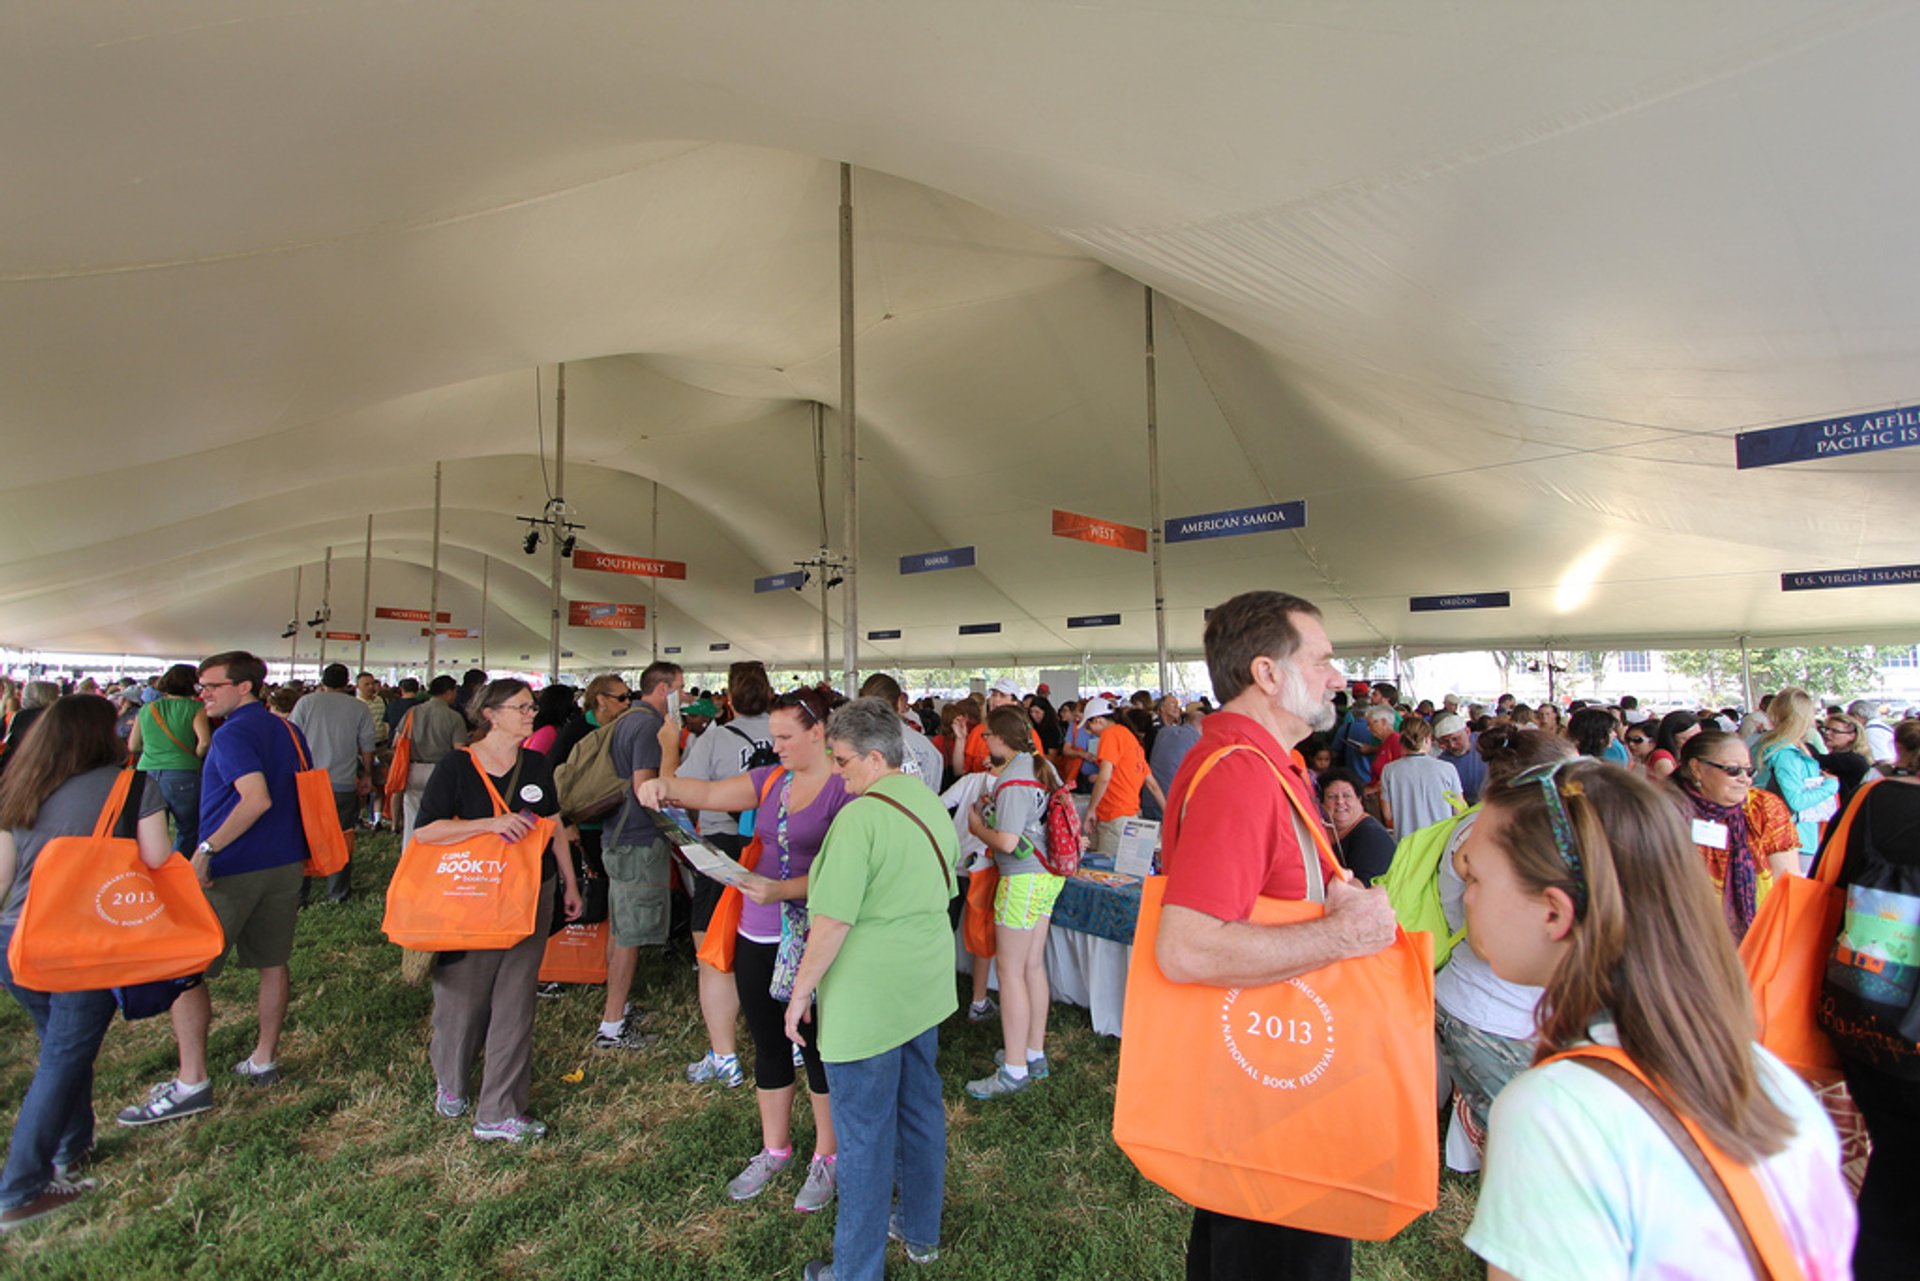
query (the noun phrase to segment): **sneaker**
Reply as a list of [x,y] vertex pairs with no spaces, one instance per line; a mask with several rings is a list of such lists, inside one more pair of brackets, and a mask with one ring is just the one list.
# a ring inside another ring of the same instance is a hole
[[996,1017],[998,1012],[998,1004],[990,997],[983,1002],[970,1004],[967,1010],[967,1018],[970,1023],[978,1024],[987,1022]]
[[970,1097],[983,1100],[1006,1096],[1023,1091],[1031,1085],[1033,1080],[1032,1075],[1016,1080],[1010,1076],[1002,1064],[991,1076],[967,1083],[966,1092]]
[[435,1110],[439,1116],[450,1119],[456,1119],[465,1115],[469,1106],[467,1100],[437,1085],[435,1095]]
[[[1050,1063],[1043,1053],[1039,1058],[1028,1058],[1028,1074],[1030,1079],[1037,1080],[1046,1080],[1050,1075]],[[993,1056],[996,1066],[1005,1066],[1004,1049],[995,1051]]]
[[536,996],[541,999],[557,999],[563,996],[564,989],[562,984],[558,982],[544,982],[537,985],[536,990]]
[[818,1260],[811,1260],[803,1267],[802,1281],[834,1281],[835,1273],[833,1266],[830,1262]]
[[776,1156],[763,1148],[748,1164],[742,1172],[727,1184],[728,1195],[735,1201],[749,1200],[761,1193],[769,1182],[787,1167],[791,1160],[791,1156]]
[[911,1242],[903,1235],[897,1214],[890,1215],[888,1229],[889,1239],[903,1244],[909,1262],[916,1264],[926,1264],[936,1261],[939,1256],[938,1246],[921,1246]]
[[211,1081],[190,1089],[181,1085],[177,1080],[171,1080],[150,1088],[147,1104],[130,1106],[117,1113],[116,1121],[123,1126],[140,1126],[162,1122],[210,1110],[213,1104]]
[[546,1124],[523,1114],[496,1122],[476,1124],[472,1129],[473,1137],[478,1140],[502,1140],[515,1143],[543,1137],[547,1132]]
[[263,1066],[255,1065],[252,1058],[248,1056],[235,1064],[232,1070],[235,1075],[256,1086],[269,1086],[277,1083],[282,1079],[276,1063]]
[[79,1173],[91,1164],[96,1145],[90,1143],[87,1148],[76,1157],[66,1161],[56,1159],[53,1163],[54,1181],[64,1183],[77,1182]]
[[31,1200],[0,1213],[0,1232],[9,1232],[18,1227],[63,1209],[98,1186],[97,1180],[89,1179],[70,1181],[57,1178]]
[[744,1073],[736,1056],[719,1057],[710,1050],[703,1058],[687,1067],[686,1076],[691,1083],[715,1082],[729,1089],[737,1088],[744,1083]]
[[649,1048],[659,1042],[660,1034],[642,1033],[633,1026],[634,1020],[629,1019],[618,1034],[596,1033],[592,1043],[592,1049],[605,1051],[620,1050],[639,1050]]
[[794,1210],[801,1213],[811,1213],[823,1209],[836,1198],[836,1163],[817,1155],[811,1159],[806,1179],[793,1204]]

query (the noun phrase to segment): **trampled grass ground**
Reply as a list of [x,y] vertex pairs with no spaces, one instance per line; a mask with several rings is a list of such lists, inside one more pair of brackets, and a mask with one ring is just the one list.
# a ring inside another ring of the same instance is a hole
[[[114,1024],[99,1061],[95,1096],[102,1123],[95,1168],[103,1188],[76,1208],[0,1240],[0,1275],[39,1278],[797,1278],[806,1259],[830,1255],[833,1212],[801,1217],[790,1210],[798,1166],[753,1204],[732,1205],[722,1187],[759,1145],[751,1085],[730,1092],[687,1084],[681,1070],[704,1049],[689,965],[662,957],[643,959],[637,994],[665,1039],[655,1051],[603,1054],[587,1048],[598,1013],[598,993],[577,988],[537,1010],[533,1109],[553,1130],[536,1145],[475,1144],[464,1125],[434,1116],[426,1051],[430,990],[400,983],[396,951],[379,935],[380,892],[398,852],[390,835],[360,842],[358,899],[344,908],[316,907],[303,914],[294,962],[294,999],[280,1061],[287,1080],[261,1091],[228,1084],[227,1068],[252,1048],[252,974],[234,969],[216,983],[212,1057],[219,1106],[202,1116],[135,1131],[114,1126],[110,1116],[176,1067],[166,1019]],[[1180,1278],[1188,1211],[1137,1175],[1108,1133],[1118,1042],[1094,1035],[1084,1011],[1056,1005],[1052,1019],[1055,1076],[1040,1088],[990,1105],[965,1098],[963,1082],[986,1071],[998,1031],[956,1018],[942,1028],[941,1061],[949,1119],[948,1180],[941,1259],[911,1275],[937,1279]],[[1471,1215],[1471,1183],[1448,1178],[1439,1209],[1385,1245],[1361,1245],[1355,1274],[1380,1281],[1465,1279],[1483,1271],[1457,1242]],[[23,1010],[0,998],[0,1116],[8,1127],[31,1073],[37,1044]],[[812,1123],[798,1107],[796,1147],[807,1151]],[[896,1246],[889,1273],[910,1274]]]

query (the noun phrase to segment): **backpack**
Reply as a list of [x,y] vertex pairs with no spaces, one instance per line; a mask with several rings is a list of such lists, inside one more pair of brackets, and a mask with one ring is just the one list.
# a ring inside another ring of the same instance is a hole
[[749,771],[759,768],[771,768],[779,765],[780,761],[777,753],[770,743],[762,742],[754,739],[731,723],[721,726],[738,737],[752,748],[751,754],[745,761],[745,770]]
[[1376,883],[1385,890],[1398,922],[1407,933],[1426,933],[1432,940],[1434,967],[1436,971],[1446,963],[1454,947],[1465,937],[1465,927],[1455,932],[1446,921],[1439,886],[1440,861],[1447,855],[1461,826],[1460,814],[1414,831],[1399,841],[1387,872]]
[[629,780],[615,770],[612,759],[612,732],[619,724],[615,722],[597,728],[574,745],[565,761],[554,769],[555,786],[561,813],[568,821],[591,820],[607,813],[620,803],[630,786]]
[[1920,866],[1911,853],[1920,837],[1920,786],[1874,782],[1858,792],[1836,837],[1821,857],[1845,859],[1839,873],[1846,897],[1840,929],[1829,954],[1816,1017],[1842,1058],[1908,1081],[1920,1081]]
[[1045,848],[1035,848],[1034,855],[1049,873],[1060,876],[1073,876],[1079,868],[1082,843],[1082,829],[1079,814],[1073,802],[1070,783],[1050,792],[1038,780],[1018,779],[1002,783],[1000,787],[1030,787],[1042,791],[1045,798],[1045,820],[1047,839]]

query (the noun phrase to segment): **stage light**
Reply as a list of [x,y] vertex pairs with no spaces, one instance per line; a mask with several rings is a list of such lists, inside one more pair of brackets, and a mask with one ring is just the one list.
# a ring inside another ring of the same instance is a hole
[[535,528],[530,528],[523,541],[523,547],[525,554],[531,556],[535,554],[541,540],[539,531]]

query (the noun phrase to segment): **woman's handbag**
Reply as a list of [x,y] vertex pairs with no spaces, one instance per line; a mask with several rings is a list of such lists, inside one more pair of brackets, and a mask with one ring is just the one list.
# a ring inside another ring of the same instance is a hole
[[175,853],[158,869],[149,869],[139,856],[137,839],[113,834],[124,807],[138,808],[128,797],[137,773],[122,770],[89,837],[54,837],[44,845],[32,869],[26,899],[6,955],[16,982],[25,988],[45,992],[93,991],[199,975],[222,952],[225,942],[223,930],[188,861]]
[[408,790],[412,756],[413,741],[411,727],[414,711],[408,710],[393,736],[393,752],[389,763],[384,794],[390,799],[403,794]]
[[304,869],[307,876],[330,876],[345,868],[349,860],[347,837],[340,825],[339,813],[328,771],[313,768],[299,734],[291,724],[286,724],[299,764],[295,777],[296,790],[302,823],[309,850]]
[[[743,905],[743,896],[736,886],[727,886],[722,890],[706,929],[704,939],[697,951],[697,959],[720,972],[732,972],[736,938]],[[743,849],[740,860],[741,866],[748,871],[755,871],[764,848],[757,833]],[[763,782],[758,804],[763,805],[773,786],[787,771],[777,766]]]
[[[452,844],[430,844],[415,837],[403,853],[388,889],[382,928],[389,940],[403,947],[424,952],[499,950],[512,947],[534,933],[540,890],[540,861],[558,823],[550,817],[535,817],[530,831],[516,842],[494,833],[483,833]],[[481,777],[497,817],[509,812],[498,791],[471,750],[462,748]]]
[[538,974],[538,982],[601,984],[607,982],[609,926],[605,919],[593,924],[566,924],[548,939]]

